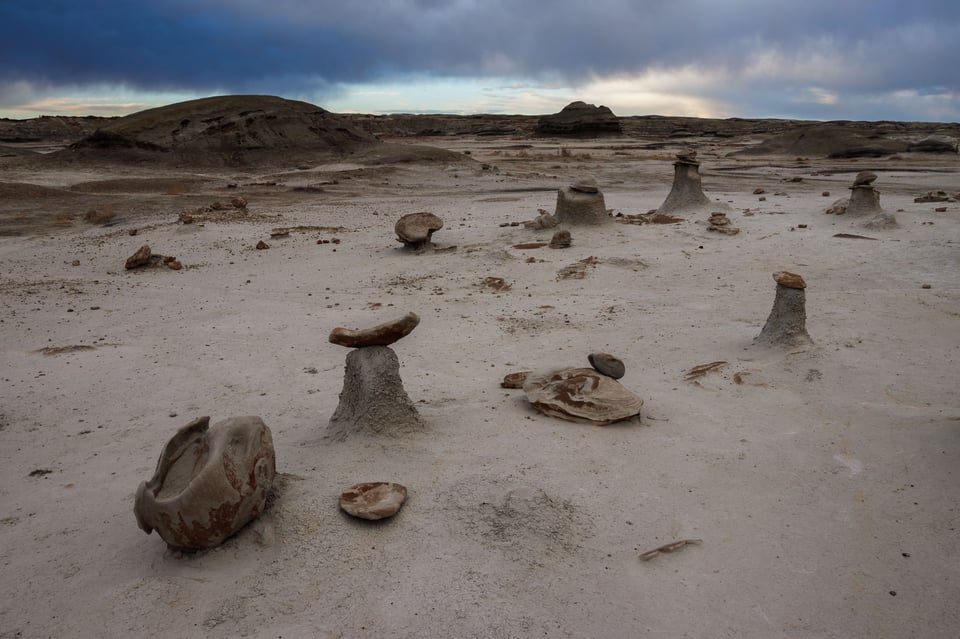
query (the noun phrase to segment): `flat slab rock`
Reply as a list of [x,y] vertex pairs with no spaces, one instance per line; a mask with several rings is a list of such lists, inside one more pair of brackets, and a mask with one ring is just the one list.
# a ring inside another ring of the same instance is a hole
[[643,403],[641,399],[614,379],[589,368],[571,368],[529,378],[523,389],[531,405],[545,414],[576,422],[598,425],[605,425],[639,416]]
[[397,513],[407,498],[407,489],[401,484],[389,482],[367,482],[353,485],[341,494],[340,501],[340,508],[350,515],[359,518],[370,520],[378,520],[390,517]]
[[411,311],[401,318],[366,329],[350,329],[339,327],[332,330],[329,336],[329,342],[351,348],[375,346],[388,346],[409,334],[419,323],[420,317]]

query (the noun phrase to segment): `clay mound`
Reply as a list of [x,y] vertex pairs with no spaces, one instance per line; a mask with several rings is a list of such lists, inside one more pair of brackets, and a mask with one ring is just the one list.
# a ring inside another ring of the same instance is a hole
[[853,130],[842,126],[832,125],[813,125],[789,131],[776,135],[757,145],[736,152],[730,155],[780,155],[811,156],[837,158],[866,157],[878,157],[906,151],[909,146],[906,142],[890,139],[868,130]]
[[569,104],[556,114],[542,116],[538,121],[536,133],[540,135],[559,135],[590,136],[606,134],[622,134],[622,126],[616,115],[606,106],[597,106],[579,101]]
[[138,112],[113,121],[56,155],[61,159],[79,156],[107,161],[165,161],[180,164],[223,165],[240,165],[272,160],[293,160],[304,157],[341,157],[380,143],[375,137],[351,126],[341,117],[312,104],[270,96],[239,95],[203,98]]

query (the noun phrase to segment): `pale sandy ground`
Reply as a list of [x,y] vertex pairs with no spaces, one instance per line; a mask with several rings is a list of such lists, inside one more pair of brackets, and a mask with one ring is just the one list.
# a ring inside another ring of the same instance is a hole
[[[910,172],[891,159],[837,163],[724,159],[702,144],[704,183],[709,195],[731,203],[735,238],[706,232],[704,214],[675,225],[574,227],[572,248],[520,251],[510,246],[552,234],[499,224],[533,218],[539,208],[554,209],[555,189],[580,173],[596,174],[610,209],[632,215],[657,207],[670,189],[672,154],[576,148],[572,158],[556,159],[558,144],[540,140],[538,149],[497,151],[497,141],[462,140],[448,145],[499,167],[500,174],[457,166],[366,170],[312,195],[262,187],[220,188],[228,182],[279,179],[289,187],[321,181],[315,172],[284,176],[225,174],[194,205],[245,193],[259,221],[176,225],[182,197],[162,215],[124,209],[116,227],[75,226],[52,233],[0,239],[0,637],[887,637],[960,637],[960,398],[960,205],[913,204],[913,197],[936,187],[960,192],[956,160],[915,160]],[[260,415],[272,429],[281,476],[274,506],[260,519],[216,550],[183,557],[138,529],[131,509],[136,485],[151,476],[160,449],[175,430],[196,416]],[[407,390],[430,428],[424,435],[333,443],[322,438],[341,389],[346,349],[327,343],[331,328],[369,326],[409,312],[420,313],[421,326],[395,346]],[[583,365],[594,350],[612,351],[628,365],[623,383],[645,399],[643,421],[599,428],[537,415],[518,391],[498,388],[504,373],[527,368]],[[750,348],[773,303],[773,270],[800,272],[807,281],[808,329],[817,345],[797,351],[763,352]],[[822,214],[862,167],[878,170],[883,206],[901,221],[898,231],[865,231],[852,219]],[[411,496],[398,516],[376,526],[350,519],[336,508],[339,492],[357,481],[403,482]],[[412,256],[400,250],[391,230],[401,214],[429,209],[447,222],[434,239],[453,251]],[[143,243],[188,265],[184,271],[124,272],[123,261]],[[701,538],[704,544],[642,562],[639,553],[681,538]],[[3,178],[59,186],[97,177],[73,172]],[[600,259],[583,280],[557,280],[558,269],[591,255]],[[271,241],[270,228],[297,225],[345,226],[346,231],[298,233]],[[695,383],[683,381],[688,368],[721,359],[729,365]],[[47,357],[35,349],[71,344],[96,348]],[[499,294],[480,286],[486,276],[504,277],[513,289]],[[833,238],[836,232],[863,233],[879,241]],[[813,175],[827,166],[846,166],[846,174]],[[765,203],[751,192],[766,187]]]

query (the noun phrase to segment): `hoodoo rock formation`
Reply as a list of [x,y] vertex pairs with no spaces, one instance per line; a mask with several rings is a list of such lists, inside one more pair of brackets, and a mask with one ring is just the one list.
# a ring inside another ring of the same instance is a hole
[[681,211],[688,211],[709,208],[729,209],[726,204],[713,201],[705,195],[702,189],[702,182],[699,170],[700,162],[696,160],[696,151],[691,150],[677,153],[677,159],[674,163],[674,178],[671,190],[666,199],[656,211],[657,214],[669,214]]
[[575,181],[572,185],[559,190],[554,218],[558,224],[575,225],[593,225],[609,223],[613,221],[607,212],[603,195],[593,178],[583,178]]
[[336,440],[346,439],[350,434],[392,435],[423,430],[424,425],[413,403],[406,392],[399,374],[399,361],[394,351],[386,345],[393,343],[413,330],[420,321],[416,314],[410,313],[400,319],[365,330],[333,329],[329,338],[332,343],[355,348],[347,355],[343,387],[336,410],[330,419],[327,430],[328,436]]
[[897,221],[893,214],[883,211],[880,205],[880,193],[873,185],[878,176],[870,171],[861,171],[855,177],[851,190],[851,194],[846,207],[846,214],[852,217],[859,217],[872,216],[862,224],[865,227],[873,229],[885,229],[897,227]]
[[394,226],[398,242],[404,243],[404,247],[419,251],[430,246],[433,233],[443,227],[443,220],[431,212],[420,212],[403,215]]
[[813,342],[806,330],[805,293],[806,284],[800,275],[784,271],[774,272],[773,277],[777,284],[774,305],[759,336],[754,339],[754,344],[784,348],[790,348],[812,344]]
[[259,417],[231,417],[209,427],[209,417],[200,417],[180,429],[163,449],[153,477],[139,486],[136,492],[134,511],[139,527],[149,534],[154,529],[170,547],[181,550],[195,550],[217,546],[261,513],[275,476],[275,454],[270,430]]

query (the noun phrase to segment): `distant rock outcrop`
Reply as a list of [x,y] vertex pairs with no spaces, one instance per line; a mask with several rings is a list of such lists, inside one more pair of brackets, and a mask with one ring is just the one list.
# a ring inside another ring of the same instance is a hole
[[736,152],[735,155],[776,155],[783,154],[799,156],[810,156],[836,158],[879,157],[907,151],[909,146],[907,142],[884,137],[878,133],[861,129],[854,129],[838,125],[811,125],[802,127],[773,136],[759,144]]
[[557,135],[590,136],[622,133],[622,126],[617,116],[606,106],[597,106],[578,101],[569,104],[558,113],[542,116],[537,123],[536,133],[542,135]]

